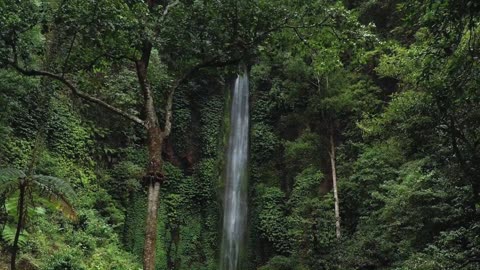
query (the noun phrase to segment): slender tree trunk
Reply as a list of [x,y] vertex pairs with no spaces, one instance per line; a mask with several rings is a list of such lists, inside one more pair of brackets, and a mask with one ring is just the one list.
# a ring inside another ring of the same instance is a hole
[[332,179],[334,195],[335,207],[336,232],[336,236],[338,240],[341,236],[340,214],[339,209],[339,201],[337,185],[336,163],[335,160],[336,159],[335,146],[333,135],[331,135],[330,138],[330,145],[331,149],[329,155],[330,153],[330,158],[332,174]]
[[29,166],[28,165],[27,178],[25,179],[19,179],[20,181],[19,189],[20,191],[18,205],[18,219],[16,231],[12,248],[11,261],[11,270],[16,270],[16,259],[19,249],[18,243],[24,223],[25,215],[27,208],[25,201],[25,196],[27,185],[27,179],[31,179],[33,175],[35,167],[40,150],[41,146],[43,128],[39,128],[41,129],[37,132],[31,160]]
[[11,270],[15,270],[16,268],[16,259],[19,248],[18,244],[22,228],[24,215],[25,197],[25,185],[22,183],[20,187],[20,193],[18,211],[18,220],[17,225],[16,232],[12,248],[11,260],[10,265],[11,263]]

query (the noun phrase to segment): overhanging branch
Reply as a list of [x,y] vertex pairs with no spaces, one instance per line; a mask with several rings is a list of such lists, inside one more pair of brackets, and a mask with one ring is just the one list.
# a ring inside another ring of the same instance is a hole
[[45,77],[53,79],[61,83],[67,87],[73,94],[89,102],[99,105],[104,108],[114,113],[134,122],[143,126],[145,126],[144,121],[138,117],[128,113],[116,107],[115,107],[100,99],[90,95],[77,89],[73,83],[68,80],[64,77],[57,74],[45,71],[37,70],[29,70],[22,68],[13,62],[8,62],[8,64],[20,73],[26,76],[30,76]]

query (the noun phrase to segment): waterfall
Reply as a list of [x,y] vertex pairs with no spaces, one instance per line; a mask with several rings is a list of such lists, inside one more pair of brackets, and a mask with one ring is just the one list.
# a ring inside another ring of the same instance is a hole
[[222,245],[220,263],[220,270],[236,270],[240,269],[241,255],[245,238],[247,211],[247,172],[248,150],[249,120],[249,99],[248,76],[246,71],[243,71],[237,78],[235,82],[232,100],[229,142],[226,160],[226,176],[224,202],[223,225]]

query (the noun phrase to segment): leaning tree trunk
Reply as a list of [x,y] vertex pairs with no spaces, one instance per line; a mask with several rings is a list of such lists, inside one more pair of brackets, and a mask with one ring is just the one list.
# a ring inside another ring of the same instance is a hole
[[11,270],[15,270],[16,268],[16,259],[19,248],[18,244],[22,228],[24,216],[25,198],[25,190],[26,188],[23,182],[20,186],[20,192],[18,210],[18,219],[15,237],[14,236],[14,241],[12,246],[11,263],[10,261],[11,266]]
[[339,206],[339,201],[337,185],[336,163],[335,160],[336,159],[335,146],[333,135],[331,135],[330,138],[330,145],[331,149],[329,155],[330,153],[330,159],[332,175],[332,179],[334,195],[335,211],[336,231],[336,235],[337,239],[341,237],[340,217]]

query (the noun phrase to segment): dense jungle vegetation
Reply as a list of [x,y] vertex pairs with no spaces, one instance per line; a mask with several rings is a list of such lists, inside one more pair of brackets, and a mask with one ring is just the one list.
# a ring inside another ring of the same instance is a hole
[[[249,174],[248,240],[243,256],[248,270],[425,270],[480,269],[480,0],[56,0],[0,0],[0,269],[33,269],[56,270],[122,269],[217,270],[220,245],[225,150],[229,128],[229,104],[232,85],[240,64],[249,68],[251,112]],[[334,181],[337,185],[339,204],[338,220],[335,212]]]

